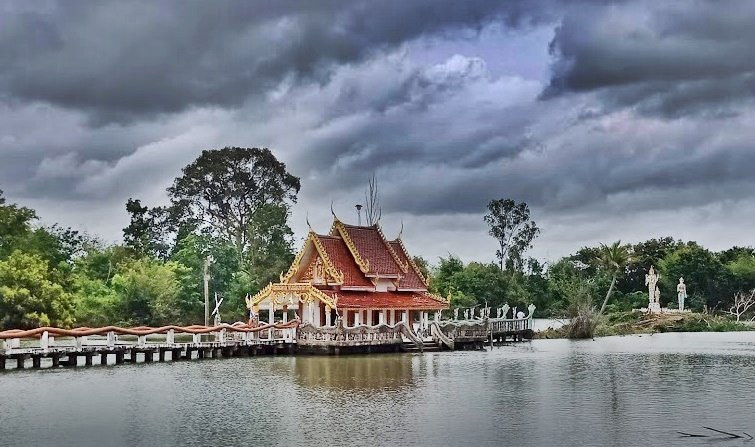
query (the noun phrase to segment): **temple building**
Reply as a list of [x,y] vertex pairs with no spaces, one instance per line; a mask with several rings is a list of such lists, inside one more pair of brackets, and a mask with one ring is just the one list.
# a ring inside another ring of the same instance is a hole
[[344,327],[392,325],[402,321],[419,330],[428,328],[429,316],[449,307],[447,300],[428,292],[428,282],[410,256],[400,237],[388,241],[379,225],[365,226],[347,225],[335,218],[329,234],[322,235],[310,230],[303,247],[286,273],[281,275],[280,282],[268,285],[256,295],[247,299],[247,304],[253,316],[259,316],[261,321],[272,322],[276,311],[282,311],[281,319],[286,321],[294,311],[303,323],[316,327],[331,327],[339,318]]

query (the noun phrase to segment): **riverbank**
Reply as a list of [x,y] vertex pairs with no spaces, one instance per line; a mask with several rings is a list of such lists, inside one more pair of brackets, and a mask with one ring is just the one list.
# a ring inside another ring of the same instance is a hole
[[[637,311],[608,314],[600,318],[594,332],[594,337],[599,337],[621,335],[647,334],[669,332],[719,332],[750,331],[755,330],[753,326],[742,322],[738,322],[726,316],[699,313],[671,314],[648,314]],[[548,339],[567,338],[567,326],[552,328],[535,333],[535,338]]]

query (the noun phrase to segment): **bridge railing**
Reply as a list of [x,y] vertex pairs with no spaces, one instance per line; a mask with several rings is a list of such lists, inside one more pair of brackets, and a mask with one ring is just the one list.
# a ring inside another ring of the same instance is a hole
[[252,326],[244,323],[224,324],[216,326],[175,326],[149,327],[144,326],[127,328],[115,326],[95,328],[82,327],[73,329],[67,329],[51,327],[44,327],[28,330],[9,330],[0,332],[0,355],[32,353],[47,353],[54,350],[63,352],[92,350],[122,347],[164,347],[190,345],[221,346],[232,344],[249,345],[275,341],[293,341],[299,320],[294,320],[290,322]]
[[355,327],[344,327],[340,319],[335,326],[323,326],[317,327],[307,323],[300,325],[297,331],[297,345],[343,346],[352,346],[386,344],[399,344],[403,342],[402,334],[408,337],[410,333],[416,339],[405,323],[400,322],[395,325],[380,324],[375,326],[359,325]]
[[492,333],[502,333],[519,332],[533,329],[532,326],[532,318],[514,319],[495,318],[489,320]]

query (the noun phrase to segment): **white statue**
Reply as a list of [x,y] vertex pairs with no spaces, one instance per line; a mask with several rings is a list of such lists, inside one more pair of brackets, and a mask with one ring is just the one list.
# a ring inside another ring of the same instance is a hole
[[660,292],[657,286],[657,283],[660,278],[656,273],[652,265],[649,270],[648,274],[645,275],[645,283],[648,287],[649,299],[648,312],[653,313],[660,313],[661,311],[659,300],[660,298]]
[[498,308],[497,309],[497,318],[502,318],[502,308],[500,307]]
[[465,309],[464,314],[464,319],[467,320],[469,319],[469,309]]
[[684,311],[685,299],[687,298],[686,287],[684,283],[683,277],[680,277],[679,282],[677,286],[678,300],[678,307],[680,311]]
[[524,312],[520,310],[516,314],[516,319],[524,319],[525,317],[525,316]]
[[502,309],[502,314],[503,318],[507,318],[508,314],[508,312],[510,308],[508,304],[504,304],[503,308]]
[[533,317],[534,311],[536,308],[537,307],[533,304],[530,304],[528,307],[528,317]]
[[454,320],[458,320],[458,318],[459,308],[455,308],[454,311]]

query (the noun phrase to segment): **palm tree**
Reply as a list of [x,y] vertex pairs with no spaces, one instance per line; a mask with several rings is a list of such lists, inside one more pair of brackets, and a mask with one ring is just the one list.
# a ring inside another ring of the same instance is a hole
[[600,309],[597,315],[602,315],[613,292],[617,278],[619,273],[623,273],[627,265],[632,259],[629,245],[622,245],[620,240],[608,245],[600,244],[599,254],[596,260],[600,266],[604,268],[612,274],[612,278],[610,286]]

